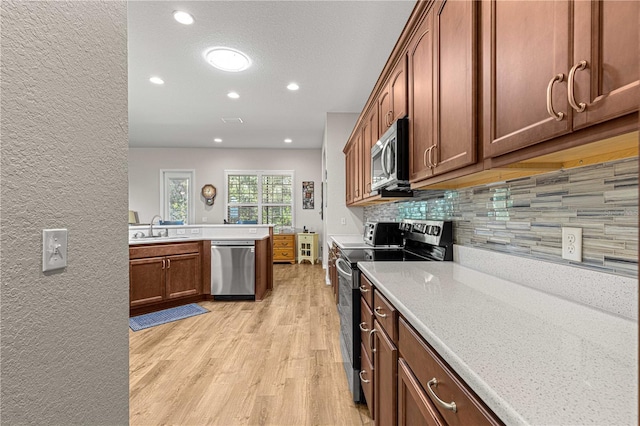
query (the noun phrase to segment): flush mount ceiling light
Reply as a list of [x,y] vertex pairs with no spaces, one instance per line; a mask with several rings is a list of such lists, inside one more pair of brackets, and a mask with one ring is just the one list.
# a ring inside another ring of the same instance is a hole
[[207,50],[204,54],[205,60],[214,67],[224,71],[233,72],[239,72],[247,69],[251,64],[250,58],[245,54],[237,50],[225,47],[214,47]]
[[287,88],[288,90],[295,91],[299,89],[299,85],[293,82],[289,84],[288,83]]
[[283,140],[285,141],[284,142],[288,144],[292,143],[292,139],[288,138]]
[[174,11],[173,14],[174,19],[178,22],[185,25],[190,25],[194,22],[194,18],[188,13],[183,11]]
[[214,138],[214,142],[217,143],[221,143],[222,141],[222,139],[220,138]]
[[159,77],[155,76],[153,76],[149,78],[149,80],[150,82],[155,84],[160,85],[164,84],[164,80]]
[[233,99],[238,99],[240,97],[238,93],[236,92],[230,92],[226,95],[230,98]]

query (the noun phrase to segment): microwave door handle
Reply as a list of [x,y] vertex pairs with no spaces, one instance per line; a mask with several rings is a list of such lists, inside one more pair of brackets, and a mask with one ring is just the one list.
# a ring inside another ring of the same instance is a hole
[[382,150],[381,157],[381,163],[382,167],[385,177],[389,177],[389,170],[388,172],[386,165],[387,161],[387,155],[386,155],[388,148],[388,140],[384,145]]

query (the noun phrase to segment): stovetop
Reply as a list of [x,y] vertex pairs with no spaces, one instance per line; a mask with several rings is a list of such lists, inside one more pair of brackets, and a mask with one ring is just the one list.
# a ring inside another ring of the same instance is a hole
[[341,257],[355,267],[357,262],[370,261],[449,261],[453,260],[452,251],[452,225],[450,221],[414,220],[405,220],[399,224],[398,229],[402,236],[403,246],[390,248],[364,248],[341,250]]

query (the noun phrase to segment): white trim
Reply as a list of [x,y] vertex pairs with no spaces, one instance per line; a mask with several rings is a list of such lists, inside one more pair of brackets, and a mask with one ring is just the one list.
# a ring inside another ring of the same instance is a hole
[[195,198],[196,194],[195,187],[196,178],[195,173],[195,169],[160,169],[159,174],[159,179],[160,201],[159,210],[160,214],[164,220],[168,220],[168,207],[165,203],[166,196],[165,177],[167,173],[189,178],[188,211],[187,224],[195,224]]

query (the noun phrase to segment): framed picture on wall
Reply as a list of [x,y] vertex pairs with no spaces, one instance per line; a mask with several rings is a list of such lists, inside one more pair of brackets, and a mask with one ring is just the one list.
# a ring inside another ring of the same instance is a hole
[[303,204],[303,209],[314,209],[314,181],[302,181]]

